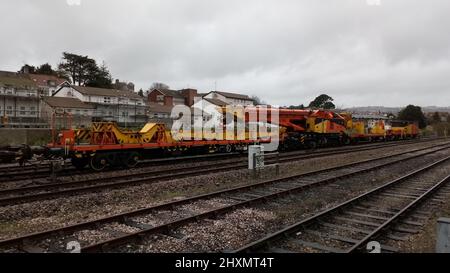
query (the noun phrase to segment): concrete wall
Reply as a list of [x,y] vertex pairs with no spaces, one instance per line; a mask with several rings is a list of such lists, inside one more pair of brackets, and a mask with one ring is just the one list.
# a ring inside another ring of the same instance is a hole
[[38,129],[16,128],[0,128],[0,145],[6,145],[10,144],[11,145],[22,144],[37,145],[41,145],[45,144],[49,142],[51,137],[51,129]]

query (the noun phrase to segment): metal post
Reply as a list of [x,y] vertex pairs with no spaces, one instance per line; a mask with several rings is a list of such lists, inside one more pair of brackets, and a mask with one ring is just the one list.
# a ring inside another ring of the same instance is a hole
[[450,253],[450,218],[439,218],[438,221],[437,231],[437,235],[436,252],[439,253]]
[[257,172],[256,167],[256,156],[257,155],[253,156],[253,176],[254,180],[256,177],[256,173],[257,175],[256,170]]

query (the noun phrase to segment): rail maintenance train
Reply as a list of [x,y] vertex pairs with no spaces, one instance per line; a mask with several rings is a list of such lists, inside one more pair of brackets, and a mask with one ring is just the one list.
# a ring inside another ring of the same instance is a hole
[[[155,123],[148,123],[139,131],[122,130],[114,122],[94,122],[90,128],[69,129],[55,132],[53,141],[46,146],[54,152],[62,152],[63,156],[71,159],[73,165],[78,168],[83,168],[87,166],[94,170],[100,171],[109,166],[135,167],[140,159],[150,156],[162,156],[166,154],[179,154],[191,152],[203,153],[244,151],[250,145],[267,141],[260,134],[257,139],[250,139],[248,128],[245,133],[245,138],[240,140],[236,138],[232,139],[210,137],[197,139],[175,140],[172,135],[171,130],[163,124]],[[328,110],[302,110],[278,109],[278,116],[276,120],[272,120],[271,115],[267,115],[267,123],[278,126],[279,130],[279,150],[291,150],[303,148],[314,148],[329,145],[347,145],[363,141],[384,141],[415,138],[419,135],[417,124],[409,122],[387,121],[383,119],[375,120],[354,119],[350,113],[338,113]],[[261,108],[255,107],[251,109],[246,109],[245,120],[248,123],[252,110],[258,114]]]
[[[244,139],[236,137],[231,139],[223,136],[200,136],[178,140],[173,137],[171,130],[161,123],[147,123],[140,131],[133,131],[119,128],[114,122],[93,122],[89,128],[72,128],[69,115],[64,114],[62,118],[68,121],[64,129],[57,130],[56,121],[52,122],[52,141],[45,147],[48,155],[59,156],[70,160],[76,168],[81,169],[88,167],[97,171],[101,171],[108,167],[135,167],[141,159],[151,157],[161,157],[168,154],[203,153],[223,152],[227,153],[245,151],[249,145],[269,142],[266,135],[258,131],[257,139],[249,138],[250,131],[247,125]],[[331,145],[347,145],[363,141],[371,142],[376,141],[387,141],[416,138],[420,134],[416,123],[381,119],[365,119],[355,118],[349,113],[339,113],[329,110],[310,110],[276,109],[279,113],[272,120],[271,109],[264,109],[269,113],[263,121],[273,126],[277,126],[278,132],[279,150],[294,150],[304,148],[313,148]],[[241,118],[248,124],[252,113],[259,117],[262,111],[260,107],[246,108],[245,116],[234,116],[235,120]],[[192,137],[195,132],[184,132]],[[222,113],[226,114],[226,108],[221,108]],[[27,156],[33,153],[27,152]]]

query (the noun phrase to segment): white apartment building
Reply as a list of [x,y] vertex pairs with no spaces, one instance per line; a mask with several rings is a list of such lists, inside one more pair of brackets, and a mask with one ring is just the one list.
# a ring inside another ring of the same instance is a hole
[[57,97],[76,98],[82,102],[94,105],[95,109],[93,113],[93,118],[99,120],[107,120],[116,121],[120,123],[138,123],[147,122],[148,116],[146,103],[144,98],[140,96],[135,92],[111,89],[88,87],[76,86],[64,83],[54,92],[53,96]]
[[0,71],[0,127],[45,127],[45,121],[40,120],[40,105],[39,100],[42,95],[42,91],[36,85],[26,74],[21,74],[13,72]]
[[254,105],[254,101],[247,95],[240,94],[227,92],[217,91],[212,91],[203,96],[203,98],[210,99],[214,99],[222,101],[230,105],[239,105],[243,106]]

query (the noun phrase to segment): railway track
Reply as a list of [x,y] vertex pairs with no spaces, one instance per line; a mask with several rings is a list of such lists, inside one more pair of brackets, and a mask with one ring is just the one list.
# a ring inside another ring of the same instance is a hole
[[[20,166],[12,166],[0,168],[0,183],[4,183],[18,181],[25,179],[36,179],[49,177],[52,173],[51,168],[51,164],[47,162],[41,163],[37,162],[30,165]],[[240,154],[238,153],[231,153],[229,154],[222,154],[198,155],[182,157],[176,157],[157,159],[151,159],[140,161],[138,165],[139,167],[160,166],[168,164],[189,161],[189,162],[211,160],[219,160],[229,158]],[[88,169],[82,170],[78,170],[68,161],[64,161],[63,174],[58,174],[59,177],[66,177],[74,175],[97,174],[98,173]]]
[[[35,233],[0,241],[0,246],[6,251],[52,251],[57,252],[64,251],[64,241],[77,239],[76,233],[84,230],[99,229],[109,234],[107,239],[94,242],[82,242],[82,251],[89,252],[107,250],[115,246],[125,243],[142,240],[145,235],[161,233],[170,234],[171,230],[183,225],[207,218],[216,217],[220,215],[237,209],[267,201],[281,199],[291,194],[301,192],[305,190],[327,185],[335,181],[386,167],[390,167],[396,163],[402,162],[448,149],[449,146],[434,148],[428,148],[429,151],[419,153],[421,149],[376,159],[362,161],[304,174],[269,180],[249,185],[237,187],[192,197],[132,211],[55,229]],[[203,205],[203,210],[193,213],[182,213],[183,207],[188,204],[194,204]],[[161,213],[169,213],[167,220],[151,225],[145,219],[155,220],[155,218],[161,217]],[[207,200],[220,200],[221,205],[212,209]],[[124,232],[114,228],[113,224],[127,227],[129,232]],[[417,154],[405,157],[400,157],[409,153],[417,153]],[[448,157],[439,161],[441,162],[447,161]],[[385,159],[399,157],[394,160]]]
[[[20,166],[14,166],[0,167],[0,183],[11,182],[27,179],[36,179],[49,177],[51,174],[51,164],[47,162],[35,162],[30,165]],[[330,155],[337,154],[360,149],[361,151],[385,147],[403,145],[407,145],[413,143],[421,143],[439,140],[439,138],[429,138],[431,139],[410,140],[399,142],[380,143],[370,144],[361,144],[349,147],[339,148],[325,148],[318,151],[302,151],[288,152],[285,154],[300,154],[304,155],[309,154],[324,155],[330,153]],[[158,166],[183,162],[202,161],[214,159],[220,160],[225,158],[236,157],[237,153],[231,154],[219,154],[203,155],[169,158],[144,160],[139,163],[138,167]],[[65,161],[64,172],[61,176],[64,177],[81,174],[85,174],[96,173],[90,170],[76,170],[69,161]]]
[[[137,173],[128,173],[114,176],[114,178],[108,177],[101,178],[95,177],[83,180],[22,187],[6,189],[0,190],[0,205],[8,205],[39,200],[43,200],[64,195],[85,193],[126,186],[130,186],[148,183],[152,183],[184,177],[196,176],[223,171],[227,171],[247,168],[247,163],[233,161],[233,162],[224,163],[220,162],[216,163],[209,163],[202,166],[191,167],[193,166],[184,167],[169,171],[167,170],[153,170]],[[312,158],[321,156],[317,154],[284,155],[278,159],[280,163]],[[392,158],[390,157],[411,153],[411,151],[407,151],[391,156],[386,156],[381,158]],[[337,151],[326,154],[329,155],[343,153],[343,151]],[[427,147],[413,150],[417,152],[428,149]],[[346,151],[344,153],[352,152],[358,152],[362,149]],[[445,143],[436,146],[445,146],[449,143]],[[374,149],[374,147],[369,148],[365,146],[364,150],[370,149]],[[116,180],[111,183],[111,179]]]
[[[280,157],[285,157],[290,158],[291,156],[295,159],[298,155],[300,160],[322,156],[343,154],[353,152],[357,152],[402,145],[408,145],[412,143],[423,143],[437,141],[442,139],[436,138],[417,141],[418,140],[407,141],[399,143],[380,143],[361,146],[359,145],[351,147],[339,148],[328,148],[318,151],[300,151],[281,153]],[[207,155],[175,158],[155,159],[141,162],[141,167],[154,166],[162,166],[179,162],[190,161],[205,161],[209,163],[211,158],[217,160],[233,157],[233,155],[227,154],[216,154],[214,155]],[[41,170],[42,174],[36,173],[31,173],[27,172],[26,167],[22,167],[25,168],[18,176],[11,177],[11,174],[0,173],[0,183],[4,185],[10,183],[21,181],[25,176],[27,180],[26,185],[33,184],[50,184],[51,181],[34,180],[45,177],[50,180],[51,176],[48,170]],[[87,170],[83,171],[78,171],[69,169],[65,169],[63,175],[59,174],[55,180],[59,180],[76,175],[92,175],[95,180],[100,179],[99,174],[108,174],[111,172],[105,172],[101,173],[93,172]],[[235,162],[239,162],[243,159],[239,157],[237,158],[232,158]],[[35,171],[38,170],[36,166],[31,166]],[[157,169],[156,173],[161,173],[165,170],[158,171]],[[113,174],[116,176],[120,177],[120,174]],[[142,168],[137,168],[136,171],[138,171]]]
[[[382,240],[404,241],[411,234],[417,233],[427,219],[431,212],[417,210],[426,201],[436,204],[445,202],[444,198],[450,196],[450,174],[441,180],[424,183],[421,179],[417,179],[417,176],[447,161],[450,157],[443,159],[396,179],[327,210],[268,235],[235,251],[236,253],[247,252],[256,252],[263,251],[284,253],[297,252],[323,252],[344,253],[373,251],[373,247],[367,250],[369,242],[377,244]],[[398,250],[388,245],[379,244],[381,252],[397,252]]]

